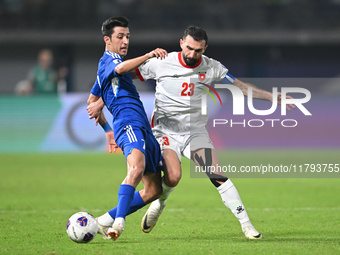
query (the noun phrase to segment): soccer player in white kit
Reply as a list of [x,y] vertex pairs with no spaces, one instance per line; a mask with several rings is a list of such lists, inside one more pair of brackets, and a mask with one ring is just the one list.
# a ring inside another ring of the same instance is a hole
[[[272,101],[272,93],[260,89],[252,85],[243,83],[228,73],[228,69],[219,62],[204,55],[203,54],[207,47],[207,36],[205,31],[198,27],[190,26],[185,30],[183,38],[180,42],[181,52],[171,52],[164,60],[151,59],[143,63],[136,71],[137,75],[142,81],[150,79],[156,80],[155,106],[151,121],[153,133],[160,144],[166,169],[162,182],[163,190],[163,195],[152,203],[143,218],[141,226],[144,232],[149,233],[155,225],[166,204],[166,200],[180,180],[181,176],[181,155],[193,160],[197,165],[202,167],[219,165],[218,156],[206,130],[207,115],[201,115],[201,96],[211,83],[217,81],[232,84],[240,88],[246,96],[248,87],[251,86],[253,91],[253,97],[266,100]],[[224,203],[232,212],[239,221],[246,237],[250,239],[259,239],[263,236],[255,229],[250,220],[236,188],[231,181],[223,173],[209,172],[208,176],[219,192]]]
[[[198,27],[190,26],[185,30],[183,38],[180,40],[181,52],[171,52],[164,60],[150,59],[136,69],[136,74],[142,81],[150,79],[156,79],[156,91],[155,106],[151,121],[151,125],[154,135],[160,144],[162,152],[165,171],[162,180],[163,193],[160,198],[152,202],[141,222],[141,229],[148,234],[154,227],[166,204],[166,200],[180,181],[182,172],[181,165],[181,155],[193,160],[198,166],[205,167],[214,166],[216,170],[219,159],[205,127],[208,115],[201,115],[201,96],[210,84],[215,81],[232,84],[238,87],[247,95],[248,87],[252,87],[253,98],[273,101],[272,93],[263,90],[234,78],[221,63],[204,55],[208,39],[205,31]],[[240,222],[242,230],[248,239],[261,239],[262,235],[252,225],[236,188],[231,181],[222,172],[206,173],[219,192],[223,202],[232,212]],[[104,104],[99,104],[88,111],[91,118],[97,118]],[[278,100],[280,101],[280,94]]]

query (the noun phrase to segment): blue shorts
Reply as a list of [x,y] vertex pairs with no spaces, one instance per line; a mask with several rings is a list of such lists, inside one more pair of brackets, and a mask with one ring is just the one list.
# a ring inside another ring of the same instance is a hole
[[140,150],[145,155],[145,159],[146,165],[144,173],[149,172],[153,173],[154,172],[159,172],[163,170],[163,165],[161,152],[159,144],[155,138],[152,133],[147,132],[147,130],[138,127],[134,127],[128,124],[124,129],[124,133],[121,134],[116,142],[118,146],[122,149],[126,159],[131,152],[134,148]]

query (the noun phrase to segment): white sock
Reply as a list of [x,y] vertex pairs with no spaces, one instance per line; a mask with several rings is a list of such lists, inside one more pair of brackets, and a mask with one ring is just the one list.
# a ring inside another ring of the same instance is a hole
[[163,178],[162,181],[162,185],[163,191],[161,197],[159,199],[161,203],[165,202],[165,201],[169,196],[171,193],[175,188],[176,187],[170,187],[165,184]]
[[217,188],[221,196],[223,202],[232,212],[239,221],[242,227],[243,228],[247,226],[252,226],[252,225],[240,197],[238,192],[236,188],[229,178],[228,180]]
[[98,218],[99,225],[100,223],[103,226],[112,226],[113,222],[114,224],[114,219],[111,217],[109,213],[105,213],[105,214],[99,217]]
[[119,217],[115,219],[113,226],[117,225],[115,226],[121,226],[124,231],[125,225],[125,219],[121,217]]

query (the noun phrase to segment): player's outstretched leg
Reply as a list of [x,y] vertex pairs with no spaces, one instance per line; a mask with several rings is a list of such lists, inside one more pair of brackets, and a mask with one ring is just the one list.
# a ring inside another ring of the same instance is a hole
[[[96,218],[98,226],[98,232],[105,240],[112,239],[110,238],[112,237],[107,235],[108,230],[113,224],[115,220],[117,211],[117,206],[106,213],[97,218]],[[136,211],[146,205],[146,204],[143,200],[140,194],[141,191],[137,191],[134,193],[134,197],[130,205],[130,207],[127,214],[128,215],[135,212]],[[145,199],[149,199],[147,196]]]
[[[155,200],[155,198],[159,197],[161,193],[161,172],[155,173],[147,173],[143,176],[142,180],[144,187],[144,189],[140,191],[136,191],[130,205],[127,215],[133,213],[144,206],[151,201]],[[113,225],[115,221],[117,212],[117,206],[106,213],[97,218],[96,217],[97,223],[99,228],[98,233],[106,240],[119,237],[119,236],[124,228],[122,225],[116,227],[116,230],[114,230]]]
[[141,224],[141,228],[144,233],[149,233],[153,229],[157,222],[163,210],[166,205],[166,200],[169,196],[172,191],[173,191],[180,180],[182,172],[180,162],[178,156],[174,150],[170,149],[164,149],[163,152],[164,174],[162,181],[162,194],[160,198],[152,202],[150,206],[142,219]]
[[[251,223],[245,208],[237,190],[233,183],[222,173],[210,172],[206,172],[210,180],[215,186],[220,194],[222,200],[226,207],[228,207],[239,221],[243,232],[248,239],[262,239],[263,237],[254,227]],[[210,148],[203,148],[205,149],[200,149],[194,152],[192,156],[195,163],[201,167],[210,166],[215,166],[219,164],[219,162],[216,151]]]

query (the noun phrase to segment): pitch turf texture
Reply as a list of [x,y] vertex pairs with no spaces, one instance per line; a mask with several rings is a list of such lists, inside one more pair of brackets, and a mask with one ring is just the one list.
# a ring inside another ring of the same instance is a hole
[[[254,225],[264,236],[264,240],[248,240],[244,237],[239,224],[230,211],[224,206],[218,193],[208,179],[190,178],[188,160],[183,159],[183,176],[179,185],[168,200],[167,206],[154,230],[147,235],[140,230],[140,222],[147,208],[143,208],[127,218],[125,231],[116,242],[103,240],[99,235],[89,244],[78,244],[71,241],[66,234],[66,224],[69,217],[77,211],[86,211],[98,216],[105,212],[116,204],[118,186],[125,175],[125,163],[123,155],[93,154],[78,154],[8,155],[2,154],[1,158],[0,201],[0,254],[340,254],[340,178],[246,178],[232,179],[237,187]],[[257,159],[270,157],[272,161],[285,159],[286,163],[305,162],[313,158],[321,159],[325,162],[339,160],[339,150],[327,151],[278,151],[230,151],[221,156],[229,158],[233,162],[243,163],[244,157]]]

